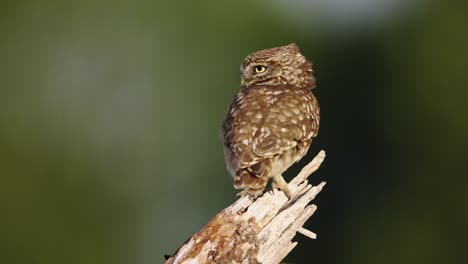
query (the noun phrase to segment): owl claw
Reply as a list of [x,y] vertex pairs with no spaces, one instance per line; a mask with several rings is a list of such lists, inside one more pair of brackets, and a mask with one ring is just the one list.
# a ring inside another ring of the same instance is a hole
[[292,198],[291,197],[291,191],[290,193],[289,189],[284,189],[277,186],[273,187],[271,187],[271,188],[265,191],[265,193],[271,193],[269,194],[274,195],[276,190],[281,191],[285,194],[288,199]]
[[284,193],[289,200],[291,197],[291,193],[289,189],[287,184],[284,179],[281,175],[275,175],[277,176],[273,177],[272,185],[272,189],[278,189],[284,192]]

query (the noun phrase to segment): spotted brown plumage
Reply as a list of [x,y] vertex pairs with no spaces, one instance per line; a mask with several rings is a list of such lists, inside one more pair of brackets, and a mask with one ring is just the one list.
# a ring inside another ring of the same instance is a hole
[[317,134],[319,126],[319,105],[310,90],[315,87],[311,65],[300,53],[295,43],[285,46],[259,51],[248,56],[241,66],[241,87],[239,92],[233,99],[223,127],[224,137],[224,150],[227,167],[234,178],[234,188],[244,190],[239,194],[256,196],[261,195],[270,177],[274,179],[271,187],[282,189],[289,198],[290,192],[281,174],[306,154],[312,140]]

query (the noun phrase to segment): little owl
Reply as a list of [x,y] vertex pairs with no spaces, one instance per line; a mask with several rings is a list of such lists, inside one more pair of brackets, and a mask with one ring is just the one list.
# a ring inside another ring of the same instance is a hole
[[315,87],[315,80],[312,74],[312,65],[299,51],[298,47],[294,44],[263,50],[250,54],[241,65],[241,83],[240,90],[233,100],[223,126],[224,138],[224,153],[227,167],[234,178],[234,188],[243,190],[238,194],[256,197],[262,194],[269,179],[272,178],[272,187],[282,190],[289,199],[291,194],[286,183],[281,174],[305,155],[311,143],[313,137],[317,136],[319,125],[319,104],[310,90]]

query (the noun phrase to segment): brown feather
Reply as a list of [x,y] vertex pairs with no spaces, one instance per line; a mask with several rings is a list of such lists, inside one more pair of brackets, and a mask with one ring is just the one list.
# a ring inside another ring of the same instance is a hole
[[[269,178],[282,173],[290,166],[304,156],[308,149],[313,137],[317,136],[320,120],[319,105],[310,90],[315,87],[311,65],[300,53],[296,45],[292,44],[286,46],[259,51],[248,56],[242,65],[244,72],[241,89],[232,102],[223,127],[226,165],[235,178],[235,187],[257,195],[263,190]],[[266,66],[266,72],[261,74],[253,73],[256,65]]]

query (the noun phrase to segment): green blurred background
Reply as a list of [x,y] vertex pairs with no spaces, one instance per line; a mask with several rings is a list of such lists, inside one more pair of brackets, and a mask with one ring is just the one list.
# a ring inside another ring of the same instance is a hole
[[321,149],[327,150],[328,158],[311,180],[314,184],[326,179],[328,184],[316,201],[320,208],[306,226],[318,234],[317,241],[297,236],[300,245],[285,259],[291,263],[460,263],[466,259],[468,212],[468,174],[465,168],[468,159],[468,19],[465,1],[424,0],[410,1],[399,0],[237,1],[44,1],[1,1],[0,10],[0,263],[78,263],[159,263],[219,211],[234,201],[235,191],[223,161],[221,125],[228,106],[239,85],[239,65],[246,55],[257,50],[295,42],[314,64],[318,87],[315,91],[322,108],[321,130],[306,158],[287,173],[289,178]]

